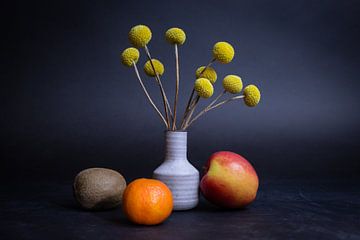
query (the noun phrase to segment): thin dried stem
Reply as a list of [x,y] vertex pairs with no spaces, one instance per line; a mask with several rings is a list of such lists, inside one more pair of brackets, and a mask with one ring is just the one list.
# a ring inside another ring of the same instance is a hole
[[161,88],[165,98],[166,104],[169,110],[171,117],[173,117],[173,113],[172,113],[170,105],[164,89],[162,83],[161,79],[157,72],[156,73],[155,68],[153,64],[151,55],[149,50],[147,46],[147,45],[144,46],[148,60],[152,60],[150,62],[154,72],[155,72],[156,76],[155,77],[157,81]]
[[244,98],[244,95],[240,95],[233,97],[229,99],[223,101],[215,105],[208,109],[211,110],[220,106],[227,103],[232,101],[235,100]]
[[179,45],[175,44],[175,55],[176,73],[176,87],[175,91],[174,108],[173,123],[172,130],[175,131],[176,129],[176,123],[177,111],[177,107],[179,91],[179,81],[180,77],[179,70],[179,61],[178,46]]
[[[186,107],[185,110],[181,123],[181,129],[185,123],[185,121],[191,108],[194,107],[193,104],[195,99],[193,99],[193,97],[195,93],[195,89],[193,88],[190,96]],[[200,78],[202,75],[208,67],[210,67],[216,60],[214,57],[201,72],[199,76]]]
[[150,103],[164,123],[167,128],[168,128],[167,122],[166,121],[164,117],[155,104],[149,94],[147,90],[146,89],[145,85],[144,85],[139,73],[138,69],[135,62],[133,62],[134,69],[137,77],[142,88]]
[[149,60],[153,70],[155,74],[155,77],[159,86],[161,94],[163,99],[164,107],[166,115],[166,119],[168,127],[169,130],[171,126],[169,115],[169,111],[171,116],[172,116],[171,108],[165,93],[160,77],[156,71],[152,61],[152,59],[148,48],[145,44],[145,51],[147,56]]
[[209,104],[206,108],[209,108],[214,104],[225,94],[226,94],[226,92],[228,91],[224,90]]
[[185,109],[185,113],[184,111],[183,117],[181,122],[181,126],[183,126],[184,122],[189,110],[189,108],[193,100],[194,92],[195,94],[195,89],[193,88],[186,107]]
[[208,107],[206,108],[193,118],[189,123],[184,130],[188,128],[191,124],[196,121],[196,120],[207,112],[211,110],[221,106],[227,103],[235,100],[244,98],[244,95],[239,95],[223,101],[219,103],[208,108]]
[[197,95],[194,101],[194,102],[193,106],[188,115],[184,125],[184,131],[188,126],[189,122],[196,108],[196,106],[200,99],[200,97],[201,96]]
[[[204,110],[201,111],[203,111],[207,108],[209,108],[219,100],[226,92],[226,90],[222,91]],[[194,107],[195,102],[193,101],[190,108]],[[187,121],[184,122],[187,123],[190,121],[191,115],[188,119],[187,117]],[[185,123],[184,125],[186,125]]]

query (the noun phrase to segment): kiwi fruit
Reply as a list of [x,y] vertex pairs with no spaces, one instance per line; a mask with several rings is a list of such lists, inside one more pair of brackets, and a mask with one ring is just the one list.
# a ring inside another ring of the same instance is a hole
[[101,210],[110,209],[115,207],[121,204],[122,200],[122,196],[124,191],[126,187],[126,182],[123,176],[118,172],[110,169],[102,168],[90,168],[84,170],[77,174],[74,181],[73,188],[74,196],[77,201],[83,208],[91,210]]

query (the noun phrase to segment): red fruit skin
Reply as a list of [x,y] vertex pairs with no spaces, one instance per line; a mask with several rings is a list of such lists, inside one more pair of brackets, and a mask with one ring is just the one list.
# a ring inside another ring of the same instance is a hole
[[200,187],[202,193],[207,200],[220,207],[227,208],[242,208],[248,205],[255,200],[259,184],[258,176],[250,163],[244,158],[238,154],[227,151],[220,151],[211,155],[205,166],[205,174],[201,180]]

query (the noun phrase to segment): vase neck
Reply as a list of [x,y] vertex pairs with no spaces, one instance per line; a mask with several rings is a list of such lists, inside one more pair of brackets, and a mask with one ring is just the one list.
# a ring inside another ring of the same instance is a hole
[[165,136],[165,161],[174,160],[187,160],[187,132],[166,131]]

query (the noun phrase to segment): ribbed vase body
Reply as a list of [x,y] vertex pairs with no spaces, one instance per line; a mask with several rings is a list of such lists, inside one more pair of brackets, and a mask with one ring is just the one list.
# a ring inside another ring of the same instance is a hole
[[197,206],[199,199],[199,171],[192,165],[191,165],[187,158],[187,132],[167,131],[165,134],[165,157],[164,161],[153,173],[153,177],[165,183],[170,189],[173,195],[174,205],[174,210],[188,210]]

